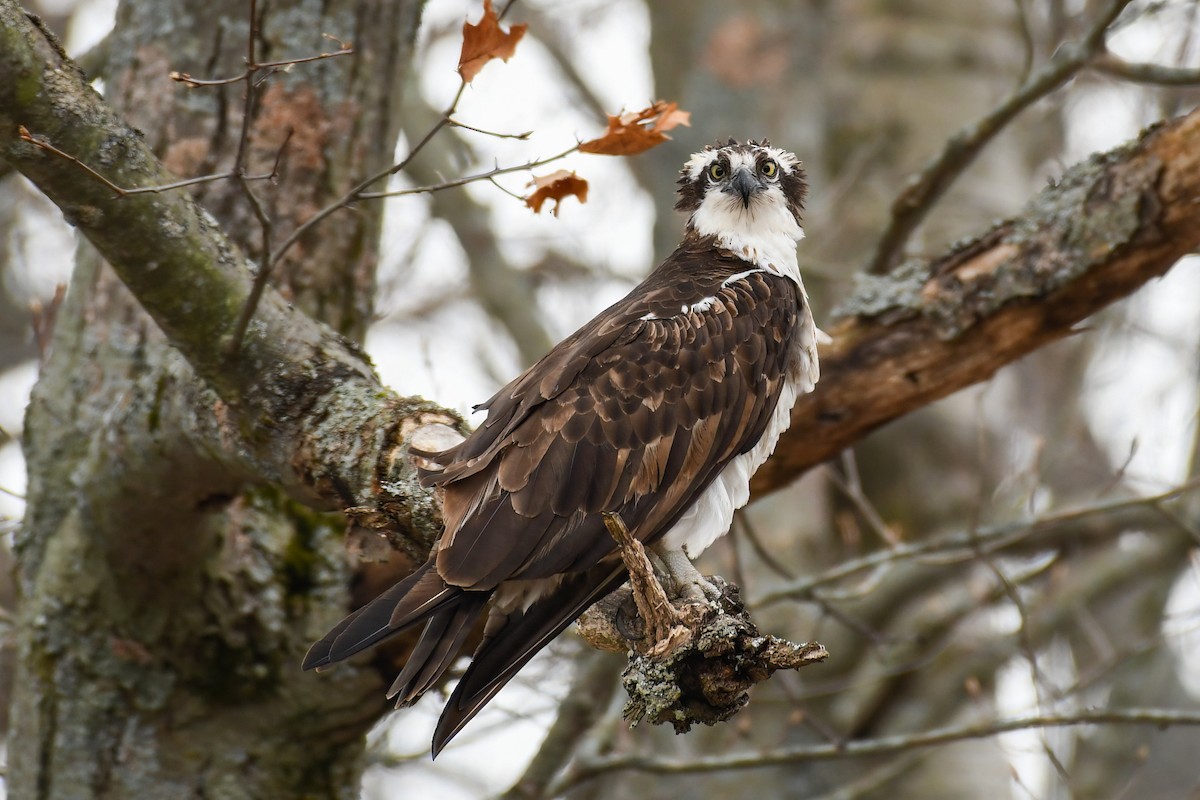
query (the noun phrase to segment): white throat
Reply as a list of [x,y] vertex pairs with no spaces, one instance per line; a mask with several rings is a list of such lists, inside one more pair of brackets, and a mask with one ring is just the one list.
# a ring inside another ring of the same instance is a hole
[[796,253],[796,243],[804,237],[804,231],[786,206],[778,187],[773,187],[766,192],[753,197],[749,207],[744,207],[739,197],[717,191],[708,192],[698,209],[693,213],[689,224],[698,234],[715,236],[722,247],[758,267],[792,279],[797,285],[801,283]]

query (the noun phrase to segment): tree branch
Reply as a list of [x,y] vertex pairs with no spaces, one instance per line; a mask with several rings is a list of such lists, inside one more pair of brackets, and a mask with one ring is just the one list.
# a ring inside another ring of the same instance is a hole
[[[58,47],[10,0],[0,0],[0,154],[42,190],[98,249],[194,369],[215,390],[233,414],[231,437],[246,443],[233,449],[250,462],[241,466],[259,477],[281,484],[298,499],[317,508],[340,508],[375,500],[379,485],[409,474],[406,460],[393,455],[408,434],[426,422],[458,423],[456,415],[423,400],[398,398],[385,390],[357,346],[292,308],[273,288],[265,291],[238,353],[230,355],[228,347],[252,288],[254,267],[197,203],[184,193],[140,194],[120,198],[75,165],[21,138],[21,128],[92,165],[112,183],[131,188],[160,185],[175,180],[139,136],[86,84],[86,79]],[[437,534],[432,496],[412,482],[398,488],[404,499],[398,510],[408,520],[399,530],[423,519],[422,541]]]
[[1116,709],[1112,710],[1088,710],[1077,713],[1032,715],[972,724],[948,726],[917,733],[878,737],[873,739],[776,749],[768,752],[748,753],[681,759],[631,754],[602,757],[587,763],[579,763],[551,789],[555,795],[606,772],[633,770],[661,774],[678,774],[753,769],[806,762],[883,755],[966,740],[991,737],[1002,733],[1033,728],[1070,727],[1084,725],[1151,725],[1161,727],[1176,725],[1200,726],[1200,712],[1172,709]]
[[[756,609],[786,601],[813,599],[818,588],[842,581],[852,576],[898,562],[936,555],[944,557],[957,553],[974,553],[975,557],[988,556],[1025,541],[1033,541],[1044,546],[1052,544],[1045,535],[1073,524],[1097,518],[1103,519],[1102,527],[1108,532],[1119,523],[1131,528],[1126,518],[1139,519],[1138,512],[1152,511],[1159,515],[1169,513],[1164,503],[1196,491],[1200,486],[1200,479],[1193,479],[1160,494],[1093,503],[1082,507],[1050,513],[1028,521],[1007,522],[992,526],[931,537],[917,541],[900,543],[854,559],[845,560],[822,572],[795,578],[752,599],[748,604]],[[1071,539],[1078,541],[1083,534],[1081,528],[1070,528]]]
[[1184,87],[1200,85],[1200,69],[1168,66],[1151,63],[1129,62],[1110,53],[1104,53],[1093,62],[1092,67],[1102,73],[1131,82],[1151,85]]
[[1162,274],[1200,243],[1200,111],[1151,128],[1134,142],[1076,165],[1059,181],[1031,201],[1020,215],[932,262],[910,260],[890,276],[863,278],[853,296],[840,308],[841,321],[830,329],[834,343],[821,351],[822,376],[816,391],[799,399],[792,413],[792,424],[769,461],[757,472],[751,488],[758,495],[781,487],[885,423],[972,384],[988,379],[1001,367],[1050,342],[1073,333],[1075,324]]
[[901,258],[908,239],[929,213],[935,203],[992,139],[1023,110],[1065,84],[1103,50],[1106,32],[1130,0],[1112,0],[1080,42],[1063,45],[1047,65],[1025,81],[1001,104],[981,119],[967,126],[948,139],[943,149],[910,183],[893,202],[891,215],[867,270],[878,275],[889,272]]

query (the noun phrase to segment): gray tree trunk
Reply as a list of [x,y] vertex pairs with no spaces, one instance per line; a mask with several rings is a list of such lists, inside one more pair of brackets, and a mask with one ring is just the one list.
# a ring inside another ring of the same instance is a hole
[[[103,260],[85,244],[27,418],[28,514],[17,543],[23,597],[8,789],[12,798],[220,797],[224,798],[357,797],[364,733],[383,710],[382,686],[375,672],[350,668],[321,681],[297,668],[305,648],[346,606],[341,518],[308,510],[249,473],[219,429],[228,410],[200,380]],[[338,49],[323,32],[354,45],[355,55],[302,65],[263,84],[250,123],[247,172],[267,172],[290,128],[278,185],[252,184],[273,221],[276,241],[359,179],[390,164],[399,123],[399,91],[407,75],[422,4],[338,0],[321,4],[298,1],[260,5],[259,61],[307,56]],[[173,69],[200,78],[235,76],[243,67],[249,27],[245,0],[135,0],[121,4],[106,74],[107,101],[126,115],[161,159],[181,177],[228,169],[239,143],[244,84],[190,90],[168,78]],[[370,320],[381,204],[343,212],[291,251],[272,280],[296,307],[359,340]],[[234,180],[206,185],[196,193],[245,252],[258,253],[261,230]],[[260,417],[264,427],[284,421]]]

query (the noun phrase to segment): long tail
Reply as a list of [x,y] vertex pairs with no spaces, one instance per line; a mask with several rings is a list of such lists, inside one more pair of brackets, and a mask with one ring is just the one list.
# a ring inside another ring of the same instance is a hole
[[488,620],[483,639],[473,656],[470,664],[451,695],[439,719],[432,742],[432,753],[435,758],[446,745],[538,651],[564,630],[589,606],[618,587],[627,578],[624,568],[609,565],[567,578],[556,591],[534,603],[527,611],[504,614],[494,611]]
[[397,707],[411,704],[436,683],[457,657],[464,642],[483,612],[491,593],[487,592],[464,593],[464,599],[456,605],[443,609],[430,618],[405,666],[393,684],[388,694],[389,699],[395,697]]
[[[345,659],[423,621],[427,624],[388,696],[397,698],[397,706],[412,703],[436,683],[452,662],[486,608],[492,592],[473,592],[445,584],[431,560],[363,607],[346,617],[311,647],[302,664],[305,669],[321,668]],[[472,661],[447,702],[435,731],[431,750],[435,758],[448,743],[534,655],[572,623],[589,606],[619,586],[627,578],[623,566],[606,565],[566,578],[554,592],[534,603],[528,610],[505,614],[493,611]]]
[[[427,656],[437,653],[438,660],[447,662],[453,659],[454,651],[447,655],[432,642],[425,644],[426,638],[446,633],[455,639],[461,632],[449,621],[456,618],[456,609],[463,605],[474,608],[486,602],[488,593],[468,593],[443,581],[430,561],[367,604],[348,616],[331,629],[322,640],[311,646],[303,662],[303,669],[320,668],[354,655],[389,637],[426,620],[430,620],[413,655],[419,652]],[[443,619],[440,629],[432,623]]]

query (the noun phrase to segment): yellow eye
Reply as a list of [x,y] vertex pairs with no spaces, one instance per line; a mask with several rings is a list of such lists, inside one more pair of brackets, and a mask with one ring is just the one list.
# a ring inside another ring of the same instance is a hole
[[769,178],[775,177],[778,171],[778,168],[776,162],[772,160],[767,160],[760,166],[760,170],[763,175]]
[[726,174],[726,168],[719,162],[718,162],[711,165],[708,171],[710,178],[715,181],[719,181],[725,178]]

